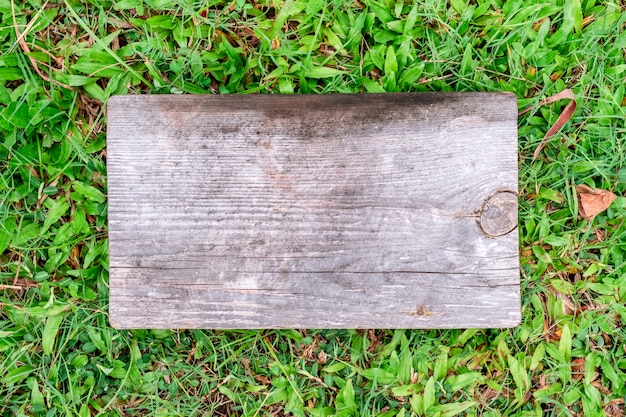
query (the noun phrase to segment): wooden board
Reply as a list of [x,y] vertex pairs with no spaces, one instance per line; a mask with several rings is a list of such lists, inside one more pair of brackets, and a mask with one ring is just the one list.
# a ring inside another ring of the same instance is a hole
[[517,221],[517,102],[514,95],[477,93],[405,94],[337,95],[122,96],[111,98],[108,107],[107,153],[109,206],[110,279],[110,321],[116,328],[451,328],[516,326],[520,319],[519,268]]

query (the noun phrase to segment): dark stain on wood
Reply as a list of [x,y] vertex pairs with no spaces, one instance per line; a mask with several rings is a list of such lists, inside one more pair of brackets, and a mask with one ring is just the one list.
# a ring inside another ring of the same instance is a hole
[[110,264],[110,319],[117,328],[397,328],[510,327],[520,320],[517,220],[517,167],[516,98],[509,94],[461,93],[425,94],[324,95],[320,96],[125,96],[109,100],[107,133]]
[[419,305],[415,310],[408,313],[408,314],[412,316],[425,317],[429,317],[433,314],[432,313],[428,306],[423,305]]

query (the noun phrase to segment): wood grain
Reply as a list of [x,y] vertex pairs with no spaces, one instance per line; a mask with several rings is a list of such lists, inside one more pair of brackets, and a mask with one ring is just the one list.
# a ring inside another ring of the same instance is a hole
[[509,94],[464,93],[285,96],[255,95],[211,96],[119,96],[109,100],[107,138],[110,268],[110,321],[117,328],[426,328],[511,327],[520,321],[519,268],[517,222],[517,166],[516,97]]

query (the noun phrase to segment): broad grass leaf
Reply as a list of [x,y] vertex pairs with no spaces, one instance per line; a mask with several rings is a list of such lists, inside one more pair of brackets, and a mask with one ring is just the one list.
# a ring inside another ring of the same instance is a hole
[[280,94],[293,94],[294,92],[294,85],[291,79],[286,77],[282,77],[278,79],[278,86]]
[[393,46],[389,46],[386,53],[385,57],[384,66],[384,70],[385,74],[397,73],[398,69],[398,63],[394,48]]
[[463,345],[469,341],[478,331],[478,329],[467,329],[463,331],[463,332],[457,339],[457,344],[462,345]]
[[399,33],[403,33],[405,29],[405,23],[407,23],[403,20],[396,20],[386,24],[387,28],[394,32]]
[[335,373],[340,371],[344,369],[346,365],[344,363],[340,362],[336,362],[329,365],[322,369],[323,372],[331,373]]
[[71,364],[76,368],[81,368],[85,366],[89,361],[89,359],[87,355],[81,354],[79,355],[78,355],[72,360]]
[[424,415],[425,413],[424,409],[423,396],[419,394],[414,394],[409,401],[413,412],[420,416]]
[[448,367],[448,353],[442,352],[438,357],[435,363],[433,372],[433,376],[436,381],[441,380],[446,376]]
[[416,2],[407,16],[407,17],[405,22],[403,34],[405,35],[409,35],[414,27],[417,20],[418,12],[418,5]]
[[13,81],[20,80],[24,78],[24,75],[22,71],[18,68],[0,68],[0,81]]
[[363,82],[363,85],[367,91],[367,92],[372,93],[382,93],[386,92],[384,88],[377,82],[373,80],[369,79],[365,79]]
[[96,188],[92,186],[76,181],[72,182],[72,188],[79,194],[93,201],[100,203],[104,202],[106,198],[104,194]]
[[410,396],[421,390],[422,386],[419,384],[409,384],[407,385],[403,385],[393,386],[390,391],[394,396],[401,397],[405,397]]
[[115,2],[114,6],[113,6],[115,10],[125,10],[136,9],[137,15],[143,15],[143,0],[120,0]]
[[371,368],[363,371],[362,373],[363,377],[372,381],[376,382],[380,384],[386,385],[394,383],[398,378],[397,376],[392,373],[380,368]]
[[434,407],[432,411],[434,411],[440,417],[451,417],[456,416],[471,407],[475,406],[477,402],[471,401],[465,401],[467,402],[454,403],[450,403],[441,405]]
[[322,67],[316,66],[307,70],[304,77],[317,79],[326,78],[330,78],[344,74],[344,71],[339,70],[334,68],[326,67]]
[[63,244],[65,242],[71,237],[72,237],[74,233],[73,226],[74,228],[73,223],[69,222],[61,226],[57,231],[54,237],[54,243],[57,245]]
[[60,326],[63,320],[64,316],[63,314],[60,314],[47,317],[42,336],[42,346],[44,355],[51,355],[57,335]]
[[582,10],[580,0],[568,0],[564,2],[564,25],[567,27],[572,27],[577,32],[582,31],[582,19],[583,21]]
[[91,77],[92,76],[109,78],[117,75],[125,71],[114,64],[94,62],[88,61],[83,58],[81,58],[76,64],[72,65],[72,69],[86,74]]
[[508,357],[508,363],[510,372],[517,387],[521,392],[522,396],[525,394],[529,387],[530,383],[528,375],[525,369],[523,364],[518,361],[515,357],[509,354]]
[[367,18],[367,13],[360,13],[356,19],[355,19],[354,23],[350,28],[347,45],[345,47],[349,49],[360,44],[361,40],[361,33],[364,27],[366,18]]
[[106,102],[108,98],[105,93],[103,89],[95,82],[84,84],[83,88],[88,94],[90,97],[94,98],[102,103]]
[[563,356],[566,361],[569,362],[571,357],[572,343],[571,333],[569,324],[565,323],[562,330],[560,339],[559,344],[559,351]]
[[12,239],[16,226],[16,222],[14,217],[8,217],[0,222],[0,253],[3,253],[8,247]]
[[109,376],[116,379],[122,379],[126,377],[128,371],[124,368],[120,367],[115,367],[117,368],[114,368],[108,376]]
[[544,238],[544,242],[551,246],[556,247],[564,246],[568,244],[569,243],[569,239],[568,238],[564,236],[560,236],[555,234],[550,234],[552,235],[549,235]]
[[468,75],[472,73],[473,71],[474,63],[472,58],[472,54],[473,48],[471,43],[468,43],[468,44],[465,49],[461,63],[461,73],[464,74]]
[[535,350],[531,359],[531,363],[529,369],[533,370],[537,369],[542,360],[544,359],[545,355],[545,348],[544,343],[540,343]]
[[435,393],[435,385],[434,387],[435,381],[432,375],[427,382],[424,389],[423,398],[423,408],[424,412],[428,412],[430,408],[434,406],[436,402]]
[[626,64],[621,64],[619,65],[618,65],[606,68],[605,69],[604,73],[607,75],[614,76],[619,76],[623,73],[626,72]]
[[3,385],[7,386],[11,386],[22,381],[27,377],[33,372],[35,368],[31,365],[23,365],[7,373],[3,376],[1,381]]
[[312,15],[323,9],[326,5],[326,1],[324,0],[308,0],[307,3],[305,11],[307,15]]
[[382,23],[388,23],[394,20],[394,18],[390,10],[384,5],[378,2],[371,0],[365,2],[366,5]]
[[410,349],[405,349],[400,355],[398,375],[401,381],[405,384],[409,384],[411,379],[411,374],[413,366],[413,359],[412,354]]
[[447,383],[450,385],[450,390],[454,392],[459,391],[473,384],[478,383],[483,379],[483,375],[478,372],[469,372],[458,375],[452,376],[447,379]]
[[92,77],[78,75],[64,74],[56,74],[53,78],[57,81],[70,86],[73,87],[83,86],[90,83],[94,82],[94,78]]
[[340,391],[338,395],[337,408],[337,412],[338,416],[340,413],[347,416],[356,415],[357,407],[355,400],[355,393],[353,385],[351,379],[348,379],[344,387]]
[[50,226],[57,222],[67,212],[70,207],[69,203],[61,197],[55,201],[49,209],[48,213],[44,222],[43,228],[41,232],[48,230]]
[[94,260],[95,260],[97,256],[101,255],[107,251],[108,243],[108,239],[103,239],[96,244],[92,246],[90,246],[88,251],[84,258],[83,267],[85,269],[89,268]]
[[617,391],[626,385],[626,376],[624,373],[618,374],[613,366],[614,364],[609,360],[603,358],[601,362],[601,366],[603,373],[604,377],[607,378],[611,382],[613,390]]
[[323,29],[323,34],[327,40],[328,44],[334,47],[339,53],[343,54],[347,54],[346,50],[343,43],[332,29],[332,28],[328,27]]
[[145,20],[146,24],[154,28],[160,28],[170,30],[174,29],[176,26],[176,19],[174,16],[167,14],[169,15],[161,15],[153,16]]
[[31,404],[34,406],[45,406],[44,398],[39,388],[36,378],[31,377],[27,379],[27,384],[31,390]]
[[403,86],[403,87],[407,88],[418,82],[424,70],[425,65],[422,61],[416,64],[409,67],[409,68],[402,71],[399,80],[399,85]]
[[552,263],[552,259],[550,255],[546,252],[546,250],[539,246],[534,246],[533,245],[532,250],[536,257],[547,264],[551,264]]
[[90,327],[88,328],[87,329],[87,333],[89,337],[89,338],[93,344],[97,348],[104,354],[108,353],[108,349],[102,337],[94,328]]
[[450,3],[454,10],[460,15],[462,15],[465,10],[468,6],[467,2],[466,2],[462,0],[450,0]]
[[89,233],[89,224],[87,221],[85,212],[81,207],[77,207],[73,217],[73,231],[75,234],[84,233]]
[[555,202],[559,204],[563,203],[565,200],[563,194],[555,190],[541,186],[539,192],[537,195],[538,198],[546,200],[550,200]]
[[12,54],[7,54],[0,56],[0,66],[5,67],[18,67],[19,63],[18,54],[14,53],[10,53]]
[[29,126],[31,119],[29,115],[28,109],[29,107],[27,103],[22,103],[12,102],[4,109],[0,115],[0,117],[5,119],[10,125],[7,126],[9,129],[11,125],[17,128],[25,128]]
[[301,12],[305,10],[307,5],[306,2],[292,1],[289,1],[282,3],[282,7],[280,7],[277,15],[275,16],[271,31],[268,34],[268,36],[271,40],[280,34],[285,24],[289,18],[296,15]]
[[79,417],[89,417],[91,416],[91,412],[87,404],[82,404],[79,411]]
[[598,389],[594,386],[590,384],[584,384],[584,395],[581,396],[581,400],[583,407],[585,417],[595,417],[606,416],[602,411],[602,395]]

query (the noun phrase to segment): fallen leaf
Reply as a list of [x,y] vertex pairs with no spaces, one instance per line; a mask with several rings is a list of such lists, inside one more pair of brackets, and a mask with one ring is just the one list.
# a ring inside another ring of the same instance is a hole
[[585,358],[575,358],[571,366],[572,372],[573,377],[578,381],[582,380],[585,374],[585,370],[584,366],[585,362]]
[[599,214],[605,211],[617,197],[615,194],[609,191],[600,189],[594,189],[584,184],[582,185],[577,185],[576,190],[578,197],[578,207],[579,213],[584,219],[588,220],[592,219]]
[[[533,155],[532,163],[535,161],[552,136],[554,136],[572,116],[576,109],[576,104],[575,97],[571,89],[565,89],[559,93],[542,101],[537,104],[537,109],[545,104],[549,104],[562,99],[570,99],[570,102],[565,107],[554,124],[545,135],[542,141],[536,149]],[[530,106],[519,112],[520,116],[533,109],[535,106]]]
[[624,399],[618,398],[620,399],[612,399],[609,403],[604,409],[605,412],[608,417],[623,417],[625,409],[624,406]]
[[267,377],[263,375],[254,375],[254,380],[264,385],[271,385],[271,380]]

